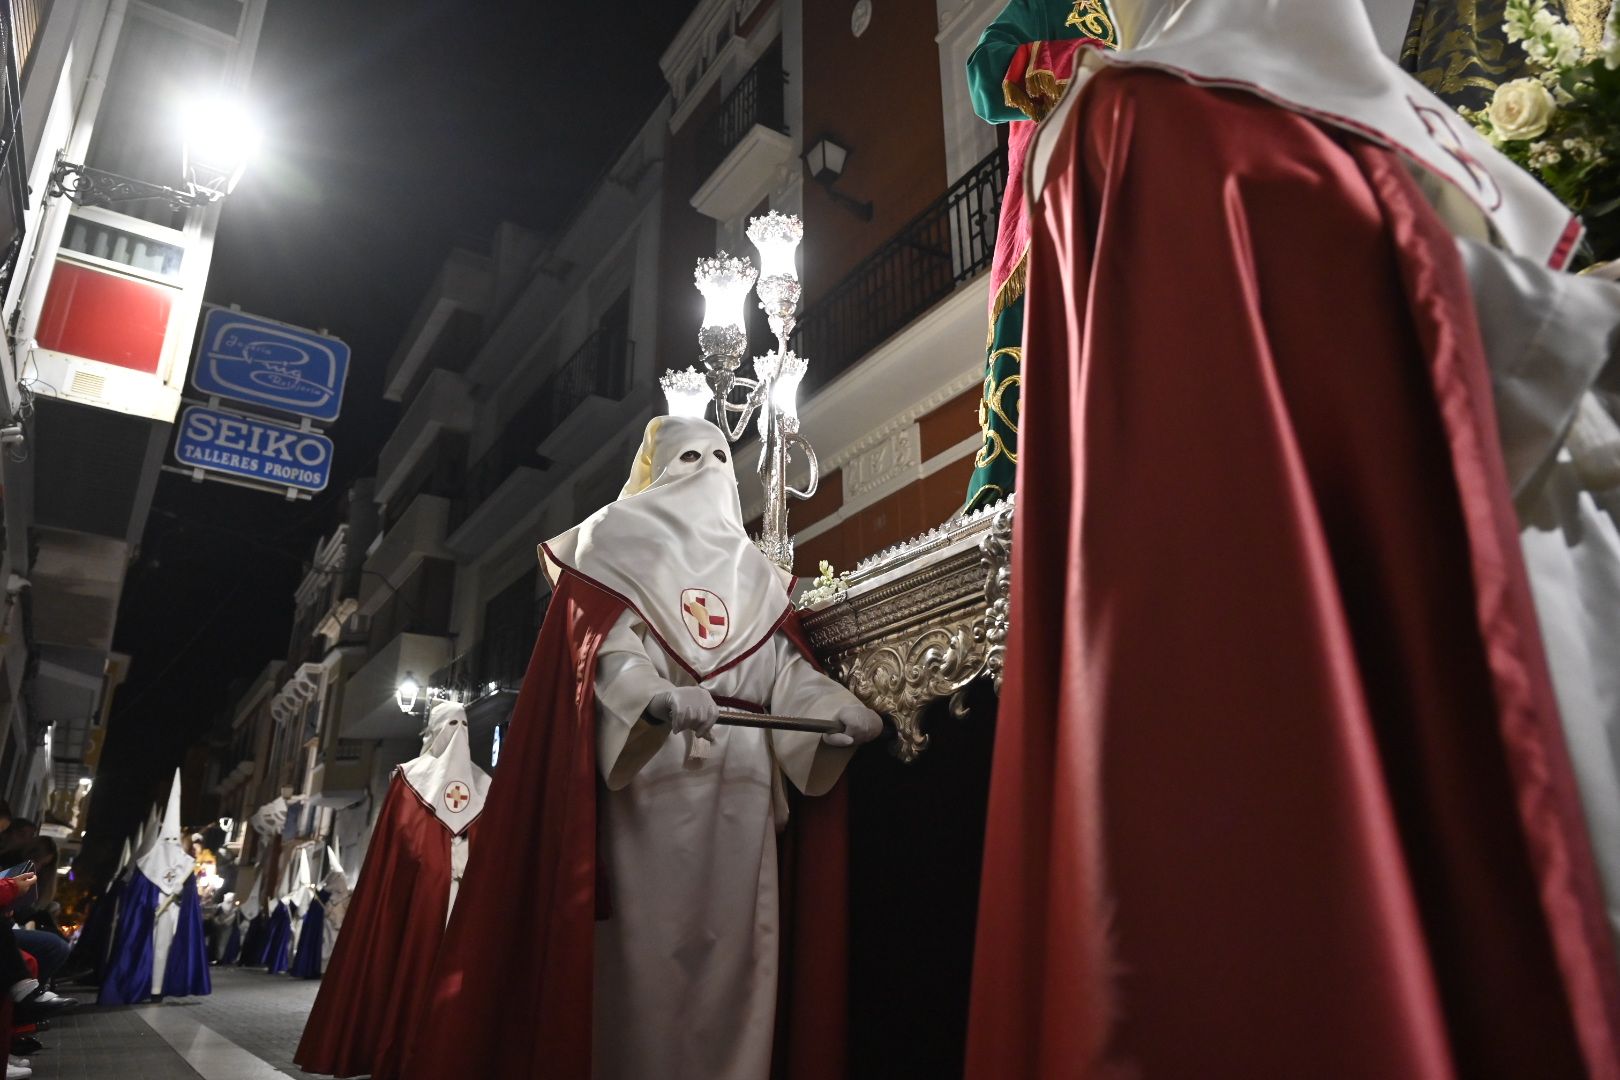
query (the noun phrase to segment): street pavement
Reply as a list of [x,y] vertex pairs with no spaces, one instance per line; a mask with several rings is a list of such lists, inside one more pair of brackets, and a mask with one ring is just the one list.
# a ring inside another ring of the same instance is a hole
[[[274,1080],[313,1077],[293,1066],[291,1060],[319,983],[232,967],[213,969],[213,993],[209,997],[137,1006],[100,1008],[89,1005],[54,1022],[51,1030],[39,1036],[47,1048],[31,1058],[36,1080],[192,1080]],[[86,1002],[94,1000],[94,988],[59,987]]]

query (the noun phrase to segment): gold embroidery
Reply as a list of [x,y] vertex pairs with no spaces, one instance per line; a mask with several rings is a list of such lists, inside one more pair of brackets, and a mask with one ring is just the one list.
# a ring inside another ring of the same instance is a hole
[[980,468],[985,467],[1004,454],[1012,462],[1017,463],[1016,452],[1009,451],[999,435],[993,431],[985,431],[986,442],[979,452],[975,459],[975,467]]
[[[1498,85],[1531,74],[1525,52],[1505,39],[1505,0],[1417,0],[1401,53],[1401,65],[1434,93],[1455,107],[1486,108]],[[1576,26],[1588,48],[1600,42],[1610,0],[1550,0],[1549,8]]]
[[[989,410],[997,416],[1015,435],[1018,431],[1018,419],[1008,413],[1003,405],[1003,397],[1010,390],[1021,385],[1021,374],[1013,374],[1004,379],[999,385],[992,388],[987,387],[987,401]],[[991,358],[992,365],[997,356],[1011,354],[1021,366],[1021,350],[1009,348],[997,351]]]
[[1609,11],[1611,5],[1610,0],[1564,0],[1569,21],[1580,33],[1584,48],[1595,51],[1600,48],[1604,34]]
[[1066,20],[1065,26],[1078,28],[1083,35],[1097,39],[1116,47],[1118,43],[1114,23],[1103,0],[1073,0],[1073,10]]

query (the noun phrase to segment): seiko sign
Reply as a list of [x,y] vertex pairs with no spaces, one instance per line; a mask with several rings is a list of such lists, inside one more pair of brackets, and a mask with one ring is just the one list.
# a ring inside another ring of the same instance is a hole
[[321,434],[199,406],[190,406],[183,411],[173,454],[180,465],[311,492],[323,490],[328,484],[333,457],[333,442]]

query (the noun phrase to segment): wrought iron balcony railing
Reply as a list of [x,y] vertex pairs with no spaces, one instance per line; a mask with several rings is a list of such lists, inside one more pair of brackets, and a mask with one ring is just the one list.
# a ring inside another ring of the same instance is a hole
[[946,296],[990,267],[994,254],[999,211],[1007,180],[1005,157],[999,149],[980,162],[876,252],[803,313],[792,347],[811,361],[806,388],[825,384]]
[[627,392],[634,347],[622,328],[604,326],[591,335],[559,370],[555,371],[509,422],[494,445],[471,466],[450,511],[449,530],[454,533],[519,467],[543,468],[546,464],[536,448],[592,394],[615,401],[622,400]]
[[779,49],[771,49],[748,71],[699,133],[697,148],[700,175],[708,176],[756,124],[787,134],[785,103],[786,76]]

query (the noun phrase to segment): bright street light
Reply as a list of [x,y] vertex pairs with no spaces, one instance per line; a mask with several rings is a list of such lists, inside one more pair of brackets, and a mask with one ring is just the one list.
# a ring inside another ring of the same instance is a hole
[[263,140],[262,131],[252,114],[242,102],[225,99],[192,100],[181,112],[182,155],[183,173],[189,191],[212,201],[228,195],[240,180],[248,164],[256,157]]

